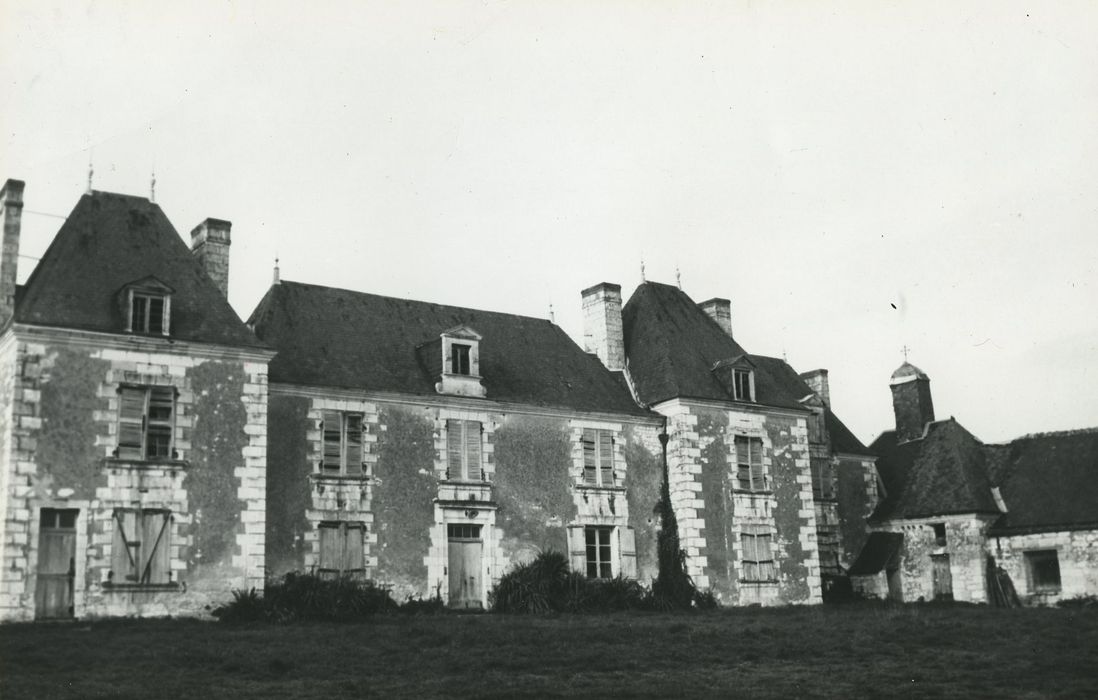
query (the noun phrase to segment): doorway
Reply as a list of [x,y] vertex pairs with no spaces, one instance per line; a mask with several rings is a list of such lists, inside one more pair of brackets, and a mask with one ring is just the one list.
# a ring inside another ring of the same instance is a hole
[[481,526],[469,524],[449,524],[448,529],[448,560],[449,606],[453,608],[466,609],[483,609],[482,561],[483,543],[481,537]]
[[932,575],[933,597],[936,600],[953,600],[952,580],[950,568],[950,558],[948,554],[931,555],[932,565]]
[[74,596],[76,533],[76,521],[79,510],[73,509],[59,509],[43,508],[40,512],[40,526],[35,597],[36,619],[51,619],[72,618],[74,614]]

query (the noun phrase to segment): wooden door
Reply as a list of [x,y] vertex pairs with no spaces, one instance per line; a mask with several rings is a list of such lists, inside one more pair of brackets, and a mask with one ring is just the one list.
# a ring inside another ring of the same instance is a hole
[[935,600],[953,600],[952,581],[950,566],[950,559],[948,554],[931,555],[932,565],[932,573],[933,595]]
[[72,618],[74,613],[73,596],[75,572],[76,518],[78,511],[69,509],[41,509],[37,571],[37,579],[35,593],[36,619]]
[[480,538],[480,525],[449,525],[449,554],[448,558],[449,602],[450,607],[479,609],[483,607],[482,596],[482,558],[483,544]]
[[903,602],[902,582],[900,568],[886,570],[886,574],[888,587],[888,599],[894,601],[899,602]]

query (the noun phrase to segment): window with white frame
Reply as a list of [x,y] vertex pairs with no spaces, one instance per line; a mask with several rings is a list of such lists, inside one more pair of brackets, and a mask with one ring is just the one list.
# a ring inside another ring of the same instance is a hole
[[363,474],[363,414],[337,411],[324,411],[322,415],[323,455],[321,466],[322,473],[332,475],[358,476]]
[[173,446],[175,407],[175,388],[170,386],[124,386],[119,387],[119,413],[117,457],[125,459],[170,459],[174,457]]
[[1030,589],[1033,593],[1058,593],[1061,589],[1061,577],[1057,550],[1040,550],[1038,551],[1028,551],[1024,553]]
[[586,574],[588,578],[613,578],[612,553],[612,547],[611,540],[614,527],[602,526],[588,526],[584,528],[586,564]]
[[734,439],[734,447],[736,455],[736,485],[739,490],[756,492],[765,491],[767,487],[763,465],[763,444],[760,438],[736,435]]
[[742,401],[753,401],[753,384],[751,371],[746,369],[735,369],[733,373],[734,389],[734,399]]
[[322,522],[319,526],[319,555],[317,571],[321,578],[336,578],[344,576],[362,576],[365,571],[365,524],[360,522]]
[[483,479],[481,439],[482,426],[480,422],[474,421],[449,419],[447,423],[447,444],[448,462],[447,478],[457,480],[479,481]]
[[742,556],[742,580],[749,582],[767,582],[776,581],[776,576],[772,546],[772,532],[764,526],[746,526],[741,534]]
[[454,342],[450,344],[451,354],[451,361],[450,366],[452,374],[471,375],[471,345]]
[[583,483],[589,486],[609,487],[614,485],[613,433],[608,430],[585,428],[582,433],[583,458],[584,462]]
[[115,509],[114,514],[114,532],[112,542],[110,581],[111,585],[154,585],[171,583],[170,552],[171,512],[160,509]]

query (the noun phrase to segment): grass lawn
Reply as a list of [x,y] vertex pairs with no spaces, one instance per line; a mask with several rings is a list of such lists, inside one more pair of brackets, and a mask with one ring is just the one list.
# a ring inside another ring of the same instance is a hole
[[967,606],[912,605],[891,607],[869,604],[781,609],[732,609],[685,615],[626,613],[598,616],[512,617],[492,615],[385,616],[364,624],[312,624],[237,626],[189,620],[110,621],[0,626],[0,695],[4,698],[282,698],[591,696],[742,697],[1098,697],[1098,609],[1036,609],[1004,610]]

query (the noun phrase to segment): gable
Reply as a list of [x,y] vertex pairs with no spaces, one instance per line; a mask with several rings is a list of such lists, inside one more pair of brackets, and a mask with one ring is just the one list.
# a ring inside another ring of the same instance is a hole
[[143,198],[100,192],[82,196],[26,282],[17,299],[15,321],[19,323],[122,334],[125,327],[124,310],[118,302],[120,291],[134,284],[150,284],[172,292],[171,339],[231,346],[264,347],[240,320],[157,205]]

